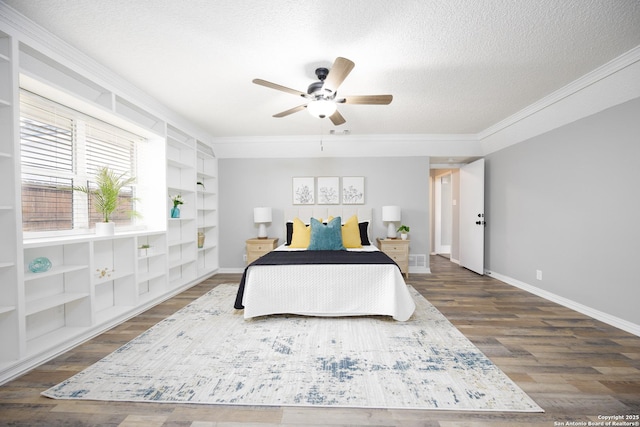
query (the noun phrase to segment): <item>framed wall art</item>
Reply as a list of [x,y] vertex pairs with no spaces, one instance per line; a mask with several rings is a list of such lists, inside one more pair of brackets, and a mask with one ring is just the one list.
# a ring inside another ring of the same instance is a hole
[[293,199],[293,205],[300,205],[315,204],[315,196],[314,177],[292,177]]
[[342,204],[364,204],[364,177],[342,177]]
[[339,183],[339,177],[318,177],[317,180],[318,204],[340,204],[339,191],[340,188]]

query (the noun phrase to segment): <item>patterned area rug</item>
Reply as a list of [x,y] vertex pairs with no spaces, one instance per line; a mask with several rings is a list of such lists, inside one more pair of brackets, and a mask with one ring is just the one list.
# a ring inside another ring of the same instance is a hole
[[247,320],[232,307],[238,285],[220,285],[208,293],[82,372],[42,393],[50,398],[148,402],[184,402],[206,404],[300,406],[543,412],[541,408],[488,359],[433,306],[410,286],[410,291],[418,306],[410,321],[400,322],[384,317],[319,318],[296,316],[270,316]]

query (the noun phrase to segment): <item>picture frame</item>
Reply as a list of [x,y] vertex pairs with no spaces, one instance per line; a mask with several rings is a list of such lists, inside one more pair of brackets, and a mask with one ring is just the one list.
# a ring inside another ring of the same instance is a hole
[[339,177],[318,177],[317,182],[318,204],[327,205],[340,204],[340,192]]
[[314,177],[292,177],[292,189],[293,205],[306,205],[315,204],[315,181]]
[[364,177],[342,177],[342,203],[346,205],[349,204],[365,204],[365,198]]

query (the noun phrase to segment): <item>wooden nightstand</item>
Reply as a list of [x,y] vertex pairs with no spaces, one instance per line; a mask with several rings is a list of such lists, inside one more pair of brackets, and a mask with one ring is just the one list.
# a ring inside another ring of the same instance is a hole
[[246,240],[247,265],[264,255],[270,252],[277,247],[279,238],[270,238],[262,239],[254,238]]
[[383,239],[377,238],[378,248],[396,262],[400,268],[401,271],[408,280],[409,260],[409,240],[393,239]]

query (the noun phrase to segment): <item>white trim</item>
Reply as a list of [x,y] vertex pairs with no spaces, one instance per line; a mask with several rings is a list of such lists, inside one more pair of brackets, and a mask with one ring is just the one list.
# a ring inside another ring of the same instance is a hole
[[531,138],[640,96],[640,46],[638,46],[601,66],[507,118],[480,132],[476,135],[482,146],[482,153],[487,155]]
[[552,293],[520,281],[516,279],[495,272],[485,271],[486,274],[496,279],[518,288],[581,313],[600,321],[640,337],[640,325],[628,321],[592,308],[569,299]]

